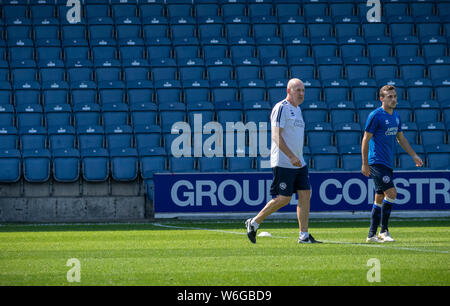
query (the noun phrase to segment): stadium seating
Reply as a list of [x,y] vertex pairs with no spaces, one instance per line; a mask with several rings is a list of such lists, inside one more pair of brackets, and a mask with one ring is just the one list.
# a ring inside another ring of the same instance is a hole
[[[401,118],[404,135],[412,145],[417,146],[430,169],[449,169],[444,160],[448,152],[450,117],[449,104],[450,91],[449,6],[447,1],[383,1],[382,22],[370,22],[366,19],[367,7],[365,1],[245,1],[158,1],[84,0],[82,7],[81,22],[73,23],[66,19],[66,3],[51,1],[4,1],[0,13],[0,165],[11,161],[10,172],[1,174],[0,181],[11,182],[24,178],[27,182],[42,182],[51,178],[63,182],[81,179],[92,182],[103,182],[108,179],[130,182],[139,177],[151,183],[154,171],[268,171],[259,165],[260,160],[247,157],[184,158],[178,160],[170,155],[171,141],[178,135],[170,133],[173,124],[180,121],[193,126],[195,114],[202,114],[202,125],[210,121],[227,122],[268,122],[271,108],[286,97],[287,80],[294,77],[302,79],[306,87],[305,100],[301,107],[307,130],[305,140],[311,151],[307,158],[314,170],[359,170],[358,147],[368,115],[380,105],[378,91],[382,85],[396,85],[398,96],[397,111]],[[396,155],[397,169],[415,169],[402,152]],[[73,166],[69,173],[58,172],[66,162]],[[78,174],[75,170],[77,161],[80,165]],[[123,161],[130,169],[119,166]]]

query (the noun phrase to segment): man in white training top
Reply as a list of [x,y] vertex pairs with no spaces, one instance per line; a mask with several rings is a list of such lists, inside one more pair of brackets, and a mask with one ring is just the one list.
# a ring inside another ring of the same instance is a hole
[[271,114],[271,124],[272,132],[271,155],[270,159],[274,177],[271,187],[271,195],[276,197],[269,201],[256,217],[246,220],[247,236],[252,243],[256,243],[256,233],[260,224],[270,215],[286,205],[291,201],[292,194],[296,192],[298,196],[297,216],[299,224],[300,233],[298,243],[319,243],[308,232],[308,222],[309,218],[311,189],[310,186],[308,168],[303,157],[304,135],[305,123],[303,119],[302,112],[299,106],[304,101],[305,87],[301,80],[294,78],[289,81],[287,87],[287,98],[277,103],[274,107]]

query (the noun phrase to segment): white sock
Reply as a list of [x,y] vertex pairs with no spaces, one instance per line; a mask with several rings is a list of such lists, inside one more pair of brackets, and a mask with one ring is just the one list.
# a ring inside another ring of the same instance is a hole
[[309,237],[309,233],[308,232],[304,232],[300,231],[299,239],[301,240],[305,239]]
[[258,229],[260,224],[258,223],[253,219],[255,219],[254,217],[251,221],[251,225],[255,228],[256,231]]

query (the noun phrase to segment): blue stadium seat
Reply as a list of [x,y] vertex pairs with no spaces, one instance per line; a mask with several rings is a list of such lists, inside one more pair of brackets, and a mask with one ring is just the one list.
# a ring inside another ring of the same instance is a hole
[[139,167],[138,158],[138,151],[134,148],[122,148],[120,149],[111,149],[110,152],[111,172],[111,176],[114,180],[123,182],[136,180],[138,176]]
[[298,59],[303,58],[307,58],[311,56],[311,48],[309,39],[305,37],[297,36],[293,38],[288,38],[284,39],[284,47],[287,61],[291,62],[292,61],[298,61]]
[[421,38],[421,44],[423,56],[427,57],[431,57],[446,56],[447,54],[447,49],[446,38],[441,36],[427,36]]
[[64,126],[52,127],[48,128],[48,137],[49,147],[52,151],[56,149],[62,149],[75,148],[76,136],[76,132],[74,127],[69,125],[70,126]]
[[46,125],[47,127],[71,125],[72,111],[70,105],[66,104],[52,104],[44,106],[44,109]]
[[118,81],[122,79],[121,75],[122,71],[120,61],[113,59],[104,59],[106,60],[101,60],[97,61],[94,63],[95,67],[95,78],[98,83],[106,81]]
[[291,77],[296,77],[302,79],[314,79],[316,75],[316,67],[315,63],[314,58],[308,57],[304,57],[306,58],[291,59],[289,68]]
[[338,46],[337,41],[335,38],[331,37],[318,37],[314,38],[311,38],[312,52],[313,56],[317,59],[323,57],[333,57],[337,56]]
[[421,57],[399,57],[398,60],[399,63],[400,77],[404,79],[404,80],[425,78],[425,62],[423,58]]
[[450,145],[448,144],[442,144],[438,145],[435,145],[425,146],[425,149],[427,157],[428,164],[428,168],[435,170],[445,170],[450,168]]
[[149,148],[151,147],[146,147],[146,148],[139,150],[140,172],[143,179],[152,179],[154,173],[161,172],[167,172],[166,167],[166,158],[167,154],[163,148],[159,147]]
[[231,60],[226,58],[220,58],[213,59],[211,58],[206,60],[206,68],[207,78],[209,81],[226,80],[231,80],[233,75],[233,68]]
[[77,181],[80,175],[80,152],[76,149],[65,148],[61,149],[52,150],[52,160],[53,178],[58,182],[73,182]]
[[156,124],[157,120],[157,108],[156,104],[149,102],[144,103],[135,103],[130,105],[130,112],[131,122],[133,126],[144,125],[152,125]]
[[143,19],[142,29],[143,33],[143,37],[146,42],[153,39],[164,38],[168,38],[169,28],[168,21],[162,14],[157,16],[149,17],[142,17]]
[[218,59],[222,60],[228,56],[228,46],[227,42],[225,38],[212,38],[208,39],[205,39],[201,41],[202,56],[205,60],[207,62],[210,60],[214,60]]
[[350,123],[355,122],[356,117],[355,114],[355,106],[353,102],[352,101],[348,101],[342,100],[344,101],[335,101],[328,103],[329,110],[331,122],[332,124],[345,123]]
[[64,62],[60,60],[49,60],[48,62],[44,62],[44,61],[39,62],[39,78],[42,83],[49,82],[50,84],[54,84],[56,82],[61,82],[65,81],[66,77],[66,69],[64,66]]
[[84,6],[85,14],[86,18],[100,17],[104,17],[111,16],[110,12],[109,1],[105,0],[95,1],[89,1],[89,0],[85,2],[85,8]]
[[89,149],[104,148],[105,136],[105,132],[102,126],[95,125],[89,126],[77,126],[77,136],[78,148],[81,150]]
[[351,37],[346,37],[339,39],[339,45],[340,53],[341,57],[345,60],[349,57],[355,57],[357,58],[364,57],[366,53],[366,44],[362,37],[358,36],[349,36]]
[[11,104],[12,100],[12,88],[11,84],[7,81],[0,81],[0,105],[2,105]]
[[133,60],[133,62],[137,60],[143,60],[145,56],[145,48],[144,41],[140,38],[135,38],[131,39],[124,39],[119,41],[118,50],[120,59],[123,61],[129,60],[129,61]]
[[17,182],[21,178],[22,172],[21,159],[21,155],[20,151],[12,148],[7,149],[0,149],[0,166],[2,170],[0,173],[0,182],[5,183],[10,183]]
[[[235,17],[228,16],[224,14],[225,28],[225,35],[228,39],[235,38],[246,37],[250,36],[250,31],[251,29],[250,22],[249,18],[244,16],[246,14],[239,15],[233,16]],[[236,5],[237,8],[239,4],[230,4],[232,5]],[[223,11],[223,5],[222,8],[223,13],[225,13],[224,9]]]
[[188,37],[192,37],[196,36],[196,22],[195,18],[183,16],[182,17],[178,17],[170,18],[169,20],[170,30],[169,28],[170,33],[170,37],[174,40],[176,39]]
[[[355,103],[362,102],[372,101],[377,99],[378,90],[377,83],[372,79],[360,79],[358,80],[356,79],[352,81],[351,80],[350,84],[352,92],[352,99]],[[348,74],[348,69],[347,72]]]
[[377,81],[379,81],[383,79],[393,79],[397,78],[398,74],[398,68],[396,59],[392,57],[380,57],[376,58],[372,59],[373,70],[374,76]]
[[440,122],[419,122],[420,137],[422,145],[426,146],[433,145],[437,145],[444,144],[446,136],[446,131],[444,123]]
[[222,15],[226,17],[240,16],[244,16],[246,15],[245,10],[246,12],[246,0],[238,0],[236,1],[231,2],[225,1],[221,1],[221,5]]
[[317,66],[319,77],[321,81],[332,79],[334,80],[343,78],[343,63],[340,57],[322,57],[318,59],[317,58],[318,68]]
[[153,60],[163,58],[170,58],[172,55],[172,42],[169,38],[165,37],[157,37],[159,38],[147,39],[146,40],[146,49],[147,57],[149,60]]
[[361,146],[359,145],[347,145],[345,146],[340,146],[339,148],[339,152],[341,156],[342,164],[342,170],[347,171],[360,171],[362,166],[361,151]]
[[47,129],[41,126],[26,126],[28,127],[23,127],[19,129],[20,140],[20,144],[21,150],[40,149],[45,149],[47,146]]
[[[235,70],[236,79],[239,81],[243,81],[251,79],[255,80],[260,79],[260,75],[261,71],[260,66],[260,61],[255,58],[245,58],[240,61],[238,60],[235,61],[235,67],[234,72]],[[270,74],[265,74],[266,78],[270,76]]]
[[363,37],[367,39],[369,37],[382,37],[386,35],[388,26],[385,22],[365,22],[366,18],[365,19],[366,15],[364,15],[362,26],[361,26]]
[[121,0],[111,0],[111,8],[112,16],[116,17],[133,17],[138,16],[137,13],[137,0],[129,0],[125,1]]
[[217,103],[230,101],[236,101],[237,99],[238,90],[237,89],[237,85],[236,81],[228,80],[223,80],[219,81],[220,80],[216,81],[210,82],[211,86],[212,99],[217,105]]
[[142,2],[138,3],[139,16],[144,19],[149,18],[157,18],[163,16],[164,16],[164,1],[157,1],[151,2],[146,1]]
[[393,55],[393,51],[392,40],[388,37],[384,36],[378,37],[372,37],[372,36],[365,39],[367,40],[367,44],[368,56],[372,59],[376,58],[377,57],[385,57],[387,58],[392,56]]
[[103,182],[107,180],[109,176],[110,171],[109,158],[109,154],[108,150],[101,148],[90,148],[81,150],[81,171],[83,179],[88,182]]
[[415,57],[420,55],[420,48],[419,39],[415,36],[402,36],[400,37],[394,37],[393,40],[394,47],[394,51],[397,57]]
[[183,83],[184,102],[189,106],[191,103],[195,103],[199,102],[201,103],[210,101],[210,86],[208,81],[204,80],[190,80]]
[[98,102],[97,97],[97,86],[95,82],[89,81],[79,81],[70,83],[71,91],[71,101],[74,106],[77,104],[96,103]]
[[285,79],[281,80],[277,80],[273,79],[275,80],[270,80],[266,82],[267,91],[268,97],[268,102],[270,103],[272,107],[278,102],[286,98],[286,94],[287,80]]
[[254,161],[254,158],[250,157],[229,157],[227,158],[228,170],[231,172],[251,172],[255,171],[255,169],[253,165]]
[[272,16],[266,15],[265,16],[261,16],[255,17],[252,18],[252,30],[253,36],[256,40],[260,38],[271,37],[277,37],[278,35],[278,29],[277,18]]
[[169,18],[174,17],[188,17],[192,15],[192,1],[186,0],[180,0],[170,1],[170,0],[166,2],[167,14]]
[[241,62],[245,59],[253,61],[256,53],[256,48],[254,39],[251,37],[235,37],[229,39],[229,48],[232,60]]
[[150,66],[147,60],[143,59],[123,59],[122,62],[124,81],[128,82],[131,81],[144,81],[150,79]]
[[420,37],[435,36],[441,35],[442,29],[442,27],[441,22],[439,17],[430,15],[426,16],[427,15],[422,15],[422,16],[415,18],[415,22],[418,36]]
[[423,101],[421,100],[417,100],[412,102],[412,105],[414,109],[415,121],[419,124],[425,122],[435,122],[440,121],[440,112],[441,114],[440,106],[438,102],[434,100],[427,100]]
[[51,160],[51,154],[49,150],[45,149],[33,149],[22,151],[22,156],[24,179],[28,182],[46,182],[50,178]]
[[267,81],[274,79],[286,79],[289,73],[288,66],[286,60],[282,58],[267,58],[262,60],[262,70],[263,78],[266,82]]
[[343,79],[329,79],[325,81],[323,81],[323,86],[325,99],[327,102],[338,101],[348,101],[349,99],[349,85],[347,81]]
[[245,121],[246,123],[250,122],[254,122],[257,124],[260,122],[269,122],[270,120],[271,106],[269,102],[265,101],[254,101],[256,102],[246,103],[244,105],[244,111]]
[[402,122],[401,128],[403,133],[405,137],[411,145],[414,144],[418,144],[419,142],[419,134],[417,124],[413,122]]
[[116,126],[112,125],[110,126],[106,126],[105,129],[106,147],[111,151],[115,149],[124,149],[133,147],[133,131],[131,126],[127,125],[118,125]]
[[124,103],[106,103],[108,104],[103,104],[101,108],[103,125],[106,127],[110,126],[114,126],[127,125],[128,123],[128,105]]
[[85,40],[87,37],[86,32],[87,34],[87,31],[86,24],[83,22],[71,24],[66,21],[65,14],[63,18],[63,20],[67,22],[66,23],[62,23],[61,26],[61,39],[64,41],[73,39],[78,40],[78,39]]
[[79,60],[75,61],[68,61],[67,68],[67,72],[68,80],[71,82],[84,81],[88,81],[93,80],[94,75],[93,64],[88,60]]
[[363,134],[359,123],[347,123],[341,122],[343,123],[338,123],[333,125],[334,127],[336,143],[339,149],[346,146],[353,145],[358,145],[361,143],[362,135]]
[[97,39],[114,39],[114,21],[112,18],[108,17],[100,16],[102,17],[91,17],[93,18],[88,17],[88,27],[87,29],[90,40]]
[[37,79],[37,74],[36,63],[32,60],[24,60],[20,62],[19,61],[15,61],[10,63],[10,68],[12,80],[13,82],[17,82],[36,81]]
[[328,1],[324,0],[318,0],[320,1],[312,2],[307,2],[303,4],[303,11],[305,16],[328,16]]
[[156,125],[148,125],[142,124],[144,125],[134,125],[134,135],[136,142],[136,148],[140,151],[146,147],[160,147],[162,142],[161,137],[161,128]]
[[243,119],[242,104],[238,102],[223,102],[215,104],[216,108],[217,121],[224,127],[225,127],[227,122],[239,122],[243,121]]
[[182,87],[180,82],[175,80],[168,80],[164,81],[163,80],[155,82],[155,86],[156,100],[159,105],[170,103],[177,103],[181,101]]
[[265,82],[261,80],[257,79],[250,79],[252,80],[247,80],[239,82],[240,98],[241,102],[246,103],[246,102],[261,101],[265,100],[266,89],[265,88]]
[[198,101],[200,102],[187,104],[187,111],[188,121],[192,129],[194,126],[194,118],[195,114],[201,114],[202,124],[204,124],[208,122],[214,121],[214,117],[215,113],[214,108],[214,104],[210,102],[200,100]]
[[[302,16],[290,14],[289,15],[279,16],[278,21],[279,19],[279,25],[280,35],[283,39],[287,40],[289,38],[303,38],[306,34],[306,25],[305,18]],[[293,4],[296,5],[298,4]]]
[[212,157],[202,157],[198,158],[198,164],[200,172],[222,172],[226,171],[224,168],[224,158],[222,157],[218,157],[214,156]]
[[261,38],[256,40],[257,46],[256,46],[258,57],[261,61],[264,61],[264,59],[268,59],[271,60],[271,59],[283,57],[283,48],[281,39],[278,37],[268,37],[264,38]]
[[174,123],[179,122],[186,122],[186,104],[178,102],[173,103],[167,103],[159,104],[159,111],[161,126],[163,130],[171,128]]
[[430,78],[434,81],[438,81],[439,79],[450,78],[450,57],[430,57],[432,58],[427,58],[427,61]]
[[121,81],[98,81],[98,91],[99,101],[101,105],[110,104],[121,104],[125,102],[126,97],[126,93],[125,84]]
[[14,105],[6,104],[0,104],[0,121],[2,124],[2,126],[7,127],[14,126],[15,114],[15,110],[13,106]]
[[310,147],[331,146],[333,142],[333,137],[334,133],[331,124],[324,122],[317,122],[306,126],[306,130],[307,144]]
[[82,103],[73,106],[73,112],[74,116],[75,126],[90,125],[97,126],[100,122],[100,107],[97,103],[80,104]]
[[195,167],[195,158],[191,157],[185,157],[181,156],[183,157],[169,157],[169,170],[175,173],[184,172],[198,172],[198,171]]
[[20,106],[32,104],[40,104],[40,96],[41,86],[38,82],[34,81],[24,81],[22,82],[16,82],[13,84],[14,92],[14,103],[16,106]]
[[196,3],[194,7],[195,16],[198,18],[203,18],[210,17],[210,18],[218,16],[220,7],[218,3],[216,3],[213,1],[205,0],[207,1],[196,1]]
[[322,101],[322,88],[321,84],[319,80],[309,79],[303,80],[303,81],[305,88],[305,94],[304,101]]
[[187,37],[183,38],[178,38],[173,40],[173,46],[175,57],[178,61],[179,61],[198,58],[200,55],[200,45],[198,39],[195,37]]
[[322,146],[318,147],[310,147],[312,156],[311,160],[313,165],[312,169],[319,171],[325,170],[328,171],[333,171],[338,170],[339,156],[337,148],[333,146]]
[[21,104],[16,107],[16,114],[17,126],[20,130],[20,128],[27,127],[42,126],[43,122],[43,113],[42,106],[38,104],[31,104],[27,105]]
[[412,79],[407,81],[407,94],[408,100],[412,102],[415,101],[420,100],[418,101],[430,100],[432,99],[433,91],[432,82],[428,79],[422,79],[418,78],[416,79]]
[[21,0],[17,1],[5,1],[3,5],[4,5],[3,10],[3,17],[6,19],[20,17],[26,17],[28,16],[27,11],[27,1]]
[[127,92],[128,102],[130,105],[150,102],[154,102],[154,89],[152,81],[142,80],[136,81],[127,81]]
[[332,20],[330,17],[323,15],[316,15],[318,16],[314,16],[306,17],[306,21],[308,25],[307,29],[308,35],[308,37],[312,39],[313,38],[328,37],[332,36]]
[[272,1],[265,0],[250,0],[247,5],[248,9],[248,14],[250,17],[254,17],[269,16],[274,15],[273,10]]
[[388,17],[389,31],[392,37],[405,36],[409,36],[414,35],[414,19],[408,16],[404,15],[395,15],[397,16],[392,16]]

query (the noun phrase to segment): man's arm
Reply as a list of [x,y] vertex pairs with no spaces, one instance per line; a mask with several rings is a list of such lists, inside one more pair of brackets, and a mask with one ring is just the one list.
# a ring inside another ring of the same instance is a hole
[[398,132],[396,137],[398,142],[403,149],[413,158],[417,167],[419,167],[423,166],[423,162],[422,160],[416,153],[412,148],[402,132]]
[[272,141],[274,141],[283,153],[289,158],[291,162],[294,166],[301,167],[302,165],[299,159],[294,155],[285,142],[281,134],[282,134],[283,128],[274,126],[272,126]]
[[370,175],[370,169],[368,163],[369,142],[373,135],[372,133],[365,131],[362,141],[361,149],[362,157],[362,165],[361,172],[367,177],[371,176]]

